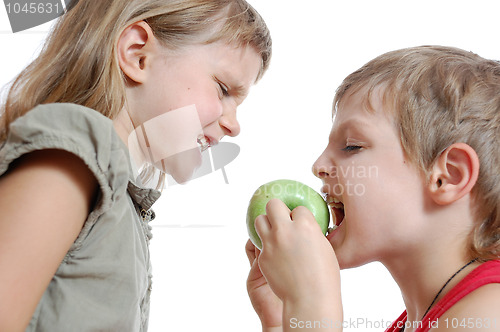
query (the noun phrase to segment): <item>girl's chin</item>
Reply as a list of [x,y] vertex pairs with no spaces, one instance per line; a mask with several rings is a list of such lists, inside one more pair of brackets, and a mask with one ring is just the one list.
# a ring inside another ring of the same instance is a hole
[[195,148],[175,155],[162,160],[162,162],[158,163],[155,166],[166,173],[172,176],[172,177],[177,183],[182,184],[187,182],[192,179],[193,175],[197,168],[201,167],[202,159],[201,152],[199,148]]

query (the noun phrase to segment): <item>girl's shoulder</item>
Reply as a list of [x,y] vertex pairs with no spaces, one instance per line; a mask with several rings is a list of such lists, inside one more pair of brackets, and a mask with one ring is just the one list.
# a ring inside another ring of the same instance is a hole
[[109,170],[113,164],[120,165],[129,165],[128,154],[126,147],[116,133],[111,119],[92,109],[79,105],[67,103],[40,104],[10,124],[7,138],[0,146],[0,175],[4,173],[11,162],[30,152],[48,149],[55,149],[64,150],[76,155],[90,167],[94,174]]
[[100,192],[100,206],[107,207],[118,197],[126,192],[127,185],[131,172],[130,160],[127,148],[116,133],[112,120],[92,109],[79,105],[67,103],[55,103],[39,105],[11,123],[6,140],[0,144],[0,177],[8,170],[11,164],[22,157],[35,151],[50,150],[60,150],[68,152],[78,157],[89,169],[99,184]]
[[[49,104],[42,104],[37,106],[11,123],[9,127],[9,132],[16,135],[23,134],[26,136],[33,135],[56,136],[64,136],[69,135],[77,138],[81,138],[89,134],[94,134],[98,132],[109,135],[109,131],[113,129],[113,125],[111,120],[97,111],[87,107],[70,103],[53,103]],[[18,131],[22,129],[22,134]]]

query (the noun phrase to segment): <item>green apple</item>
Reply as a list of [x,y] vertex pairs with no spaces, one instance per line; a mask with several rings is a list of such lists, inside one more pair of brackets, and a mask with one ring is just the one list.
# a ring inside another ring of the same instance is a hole
[[262,243],[255,229],[254,223],[257,216],[266,214],[266,205],[271,199],[276,198],[284,202],[291,211],[299,206],[304,206],[311,211],[324,234],[326,234],[330,218],[330,213],[327,204],[320,194],[310,187],[297,181],[285,179],[281,179],[270,182],[263,185],[258,188],[253,195],[249,203],[246,220],[248,233],[252,242],[257,248],[262,249]]

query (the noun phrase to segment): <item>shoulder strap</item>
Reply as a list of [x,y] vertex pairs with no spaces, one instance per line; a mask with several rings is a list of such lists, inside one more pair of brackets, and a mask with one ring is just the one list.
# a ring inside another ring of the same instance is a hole
[[450,308],[464,297],[475,290],[484,285],[494,283],[500,283],[500,260],[494,260],[483,263],[471,272],[453,288],[431,309],[425,320],[424,329],[421,331],[428,331],[429,322],[434,322],[444,314]]
[[[428,313],[417,332],[428,332],[432,326],[431,322],[434,322],[438,319],[450,308],[464,297],[478,288],[487,284],[496,283],[500,283],[500,260],[494,260],[483,263],[471,272],[444,296]],[[407,314],[405,310],[395,322],[385,331],[388,332],[399,332],[406,322]]]
[[407,313],[405,310],[398,318],[397,320],[392,323],[390,327],[385,330],[385,332],[397,332],[401,331],[402,327],[404,327],[407,319]]

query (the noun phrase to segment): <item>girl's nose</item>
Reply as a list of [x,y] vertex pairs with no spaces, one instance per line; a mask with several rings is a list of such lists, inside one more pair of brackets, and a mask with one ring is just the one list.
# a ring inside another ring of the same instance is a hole
[[232,109],[224,112],[222,116],[219,120],[219,124],[224,132],[224,136],[225,135],[233,137],[238,136],[241,130],[240,125],[237,119],[236,112],[236,108]]

